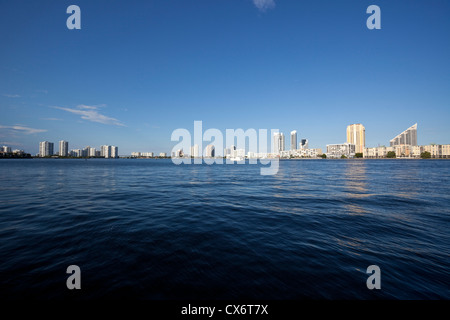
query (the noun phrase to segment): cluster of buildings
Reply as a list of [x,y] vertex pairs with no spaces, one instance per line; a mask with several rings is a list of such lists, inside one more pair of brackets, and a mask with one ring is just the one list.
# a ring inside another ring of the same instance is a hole
[[69,151],[69,145],[68,141],[61,140],[59,143],[59,150],[56,154],[54,151],[54,143],[52,142],[44,141],[39,143],[39,150],[38,157],[49,157],[53,156],[66,157],[91,157],[114,158],[119,158],[118,150],[117,146],[104,145],[100,147],[100,151],[95,148],[88,146],[82,149],[74,149]]
[[[181,158],[185,157],[198,158],[204,157],[202,158],[209,158],[220,157],[220,155],[216,154],[215,146],[211,144],[207,145],[204,150],[203,155],[198,145],[194,144],[190,149],[190,153],[186,153],[183,149],[179,149],[176,151],[172,152],[171,157],[174,158]],[[225,148],[225,154],[227,151],[226,150]],[[245,155],[245,150],[244,153]]]
[[365,128],[361,123],[348,125],[346,131],[347,141],[339,144],[327,144],[325,153],[319,148],[309,148],[308,143],[308,139],[302,139],[298,143],[296,130],[290,132],[290,150],[285,149],[286,142],[285,135],[281,132],[274,132],[272,150],[270,153],[260,153],[247,151],[244,149],[237,149],[234,145],[224,149],[223,154],[217,152],[212,144],[206,146],[205,150],[200,150],[198,145],[193,145],[187,153],[180,149],[170,155],[175,158],[190,157],[196,158],[201,157],[205,158],[224,157],[232,160],[275,158],[315,158],[319,157],[334,158],[385,158],[393,154],[397,158],[420,158],[424,152],[429,152],[432,158],[450,158],[450,145],[438,145],[434,144],[422,146],[417,145],[417,123],[413,125],[392,139],[391,138],[389,147],[383,146],[369,148],[365,146],[366,135]]
[[394,146],[386,147],[365,148],[364,158],[382,158],[386,157],[388,152],[395,152],[396,157],[407,158],[417,158],[421,157],[422,153],[426,152],[430,153],[430,158],[441,159],[450,158],[450,144],[442,145],[434,144],[429,145],[420,146],[406,145],[398,145]]
[[361,124],[352,124],[347,126],[346,134],[347,136],[347,140],[345,143],[335,144],[328,144],[327,147],[326,158],[340,158],[344,157],[349,158],[355,157],[356,154],[360,154],[361,157],[363,157],[365,145],[365,127]]
[[166,158],[167,156],[167,154],[165,153],[159,153],[159,155],[157,156],[152,152],[132,152],[131,155],[132,158],[157,158],[155,157]]
[[319,157],[322,153],[322,149],[318,148],[309,148],[309,143],[308,139],[302,139],[298,143],[297,136],[297,130],[290,131],[290,149],[288,150],[285,149],[285,138],[282,132],[275,133],[273,137],[273,151],[270,157],[291,158],[314,158]]
[[221,157],[238,161],[246,158],[249,159],[284,158],[316,158],[323,154],[321,148],[315,149],[310,149],[308,145],[308,139],[301,139],[297,145],[297,131],[295,130],[290,133],[290,150],[285,150],[285,135],[281,132],[276,132],[273,136],[273,144],[271,152],[254,152],[236,148],[236,146],[232,145],[223,150],[223,154],[216,151],[214,145],[212,144],[207,145],[203,152],[196,143],[193,145],[187,153],[182,148],[172,153],[172,157],[177,158],[189,157],[196,158],[208,158]]
[[12,151],[11,147],[7,146],[2,146],[0,150],[0,153],[4,154],[8,154],[21,155],[25,154],[24,150],[15,149],[13,150]]
[[[424,152],[428,152],[431,158],[450,158],[450,144],[444,145],[434,144],[419,146],[417,142],[417,123],[416,123],[390,140],[390,146],[366,147],[365,142],[365,127],[361,124],[354,124],[348,125],[346,130],[347,142],[338,144],[327,144],[325,153],[319,148],[309,148],[308,139],[297,140],[297,130],[290,131],[290,150],[285,150],[285,135],[281,132],[274,133],[272,151],[267,153],[263,152],[254,152],[238,149],[233,145],[218,152],[213,144],[208,144],[204,150],[200,150],[199,146],[195,144],[186,152],[182,149],[172,152],[171,157],[176,158],[190,157],[195,158],[209,158],[222,157],[235,160],[275,158],[315,158],[319,157],[336,158],[385,158],[393,155],[397,158],[420,158]],[[55,152],[53,142],[43,141],[39,143],[39,150],[38,157],[49,157],[53,156],[66,157],[90,157],[119,158],[118,146],[102,145],[99,150],[89,146],[82,149],[69,150],[69,141],[60,140],[59,145],[59,152]],[[159,153],[158,157],[154,152],[131,152],[131,158],[167,158],[167,153]],[[20,156],[25,154],[24,150],[13,150],[7,146],[1,146],[0,155],[15,155]]]
[[281,132],[274,133],[273,140],[273,151],[270,155],[270,157],[291,158],[314,158],[319,156],[322,154],[322,150],[319,148],[315,149],[315,148],[310,149],[308,139],[302,139],[298,143],[297,136],[297,130],[290,131],[290,149],[288,150],[285,149],[285,135]]
[[369,148],[365,146],[365,127],[361,124],[352,124],[347,127],[347,142],[340,144],[331,144],[327,145],[327,158],[340,158],[342,157],[351,158],[356,156],[366,158],[384,158],[388,157],[388,153],[395,154],[395,158],[420,158],[423,152],[430,152],[431,158],[450,158],[450,145],[440,145],[434,144],[419,146],[417,142],[417,123],[416,123],[390,140],[390,146],[381,146]]

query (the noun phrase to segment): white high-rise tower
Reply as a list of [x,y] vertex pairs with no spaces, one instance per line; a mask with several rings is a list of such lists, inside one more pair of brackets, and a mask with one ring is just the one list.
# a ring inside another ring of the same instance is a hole
[[53,155],[54,144],[52,142],[44,141],[39,143],[39,153],[40,157],[51,156]]
[[292,150],[296,150],[297,148],[297,131],[295,130],[293,131],[291,131],[290,136],[291,147],[289,148]]
[[68,141],[61,140],[60,142],[59,140],[59,156],[68,156]]
[[285,141],[284,134],[280,132],[275,132],[274,135],[274,148],[273,152],[277,154],[280,154],[280,152],[285,150]]

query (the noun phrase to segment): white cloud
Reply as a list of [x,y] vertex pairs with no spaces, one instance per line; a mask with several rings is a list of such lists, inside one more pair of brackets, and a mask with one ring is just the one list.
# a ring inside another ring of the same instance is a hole
[[261,11],[266,11],[267,9],[271,9],[275,7],[275,3],[274,0],[252,0],[255,6]]
[[54,108],[66,111],[75,114],[80,115],[82,119],[87,120],[92,122],[96,122],[109,125],[126,126],[118,120],[114,118],[101,114],[98,110],[99,106],[94,106],[80,105],[75,108],[69,108],[54,106]]
[[3,96],[10,98],[20,98],[20,95],[16,94],[3,94]]
[[48,130],[42,129],[37,129],[31,128],[24,126],[21,125],[7,126],[0,125],[0,129],[4,129],[11,130],[16,132],[20,132],[26,134],[31,134],[45,132]]

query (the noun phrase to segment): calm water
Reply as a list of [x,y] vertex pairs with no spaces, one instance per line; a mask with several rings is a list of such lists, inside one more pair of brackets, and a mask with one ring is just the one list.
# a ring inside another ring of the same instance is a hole
[[[318,160],[282,161],[277,176],[261,176],[257,165],[175,165],[169,160],[141,160],[111,159],[83,160],[0,160],[0,298],[76,298],[219,299],[227,298],[298,299],[305,298],[334,299],[450,299],[450,272],[450,160]],[[81,290],[71,291],[66,288],[66,268],[73,263],[81,268]],[[381,268],[381,290],[368,290],[366,268],[374,264]]]

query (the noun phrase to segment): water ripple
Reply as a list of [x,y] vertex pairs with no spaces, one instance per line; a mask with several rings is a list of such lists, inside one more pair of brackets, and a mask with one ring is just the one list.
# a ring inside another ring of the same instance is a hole
[[[0,186],[0,297],[8,299],[22,297],[39,298],[72,297],[65,287],[67,265],[76,264],[82,268],[83,286],[78,298],[136,298],[159,299],[213,298],[296,299],[308,298],[329,299],[449,299],[449,238],[450,162],[446,161],[357,160],[353,161],[280,161],[280,172],[274,176],[260,176],[258,165],[175,165],[165,160],[34,160],[29,161],[1,160],[2,178]],[[382,269],[382,290],[375,292],[366,289],[366,268],[373,263]],[[440,188],[429,188],[438,182]]]

